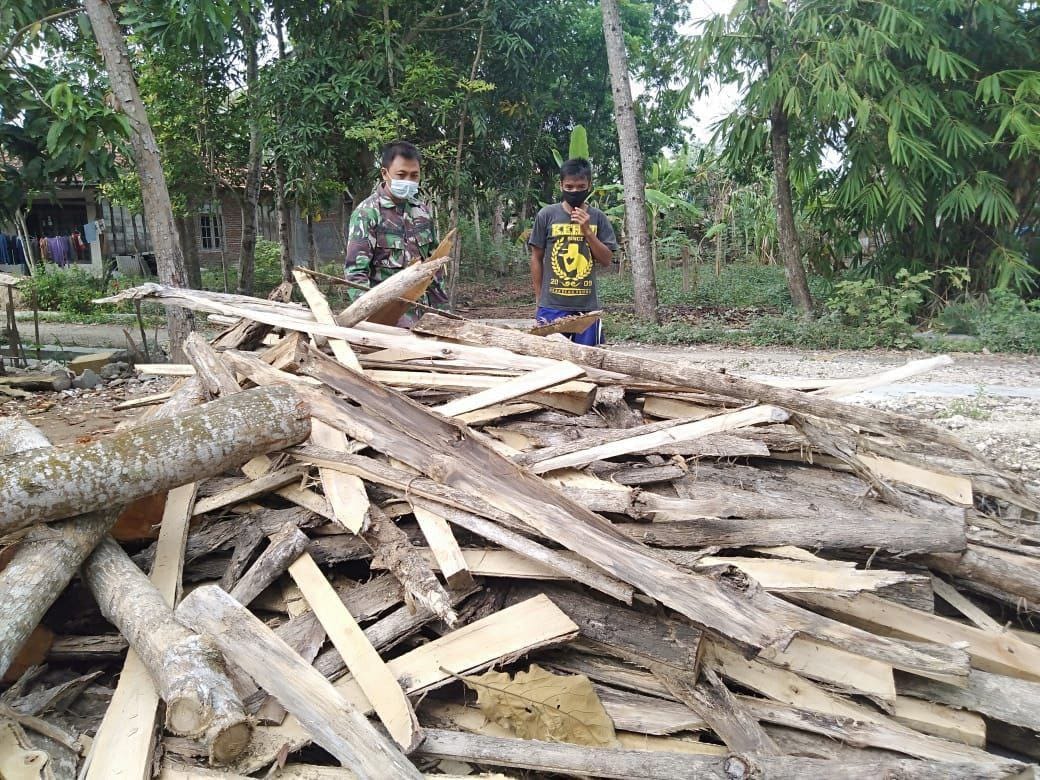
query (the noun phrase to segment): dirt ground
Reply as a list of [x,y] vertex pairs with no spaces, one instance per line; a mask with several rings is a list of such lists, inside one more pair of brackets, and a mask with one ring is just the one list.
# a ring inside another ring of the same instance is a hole
[[[852,402],[912,415],[949,428],[1040,488],[1040,357],[962,354],[954,356],[954,364],[887,388],[853,397]],[[746,349],[705,347],[669,348],[620,345],[611,348],[673,361],[685,361],[704,368],[718,369],[746,377],[791,377],[842,378],[876,373],[926,354],[889,351],[845,352],[832,351],[804,352],[793,350],[752,348]],[[114,411],[112,407],[124,400],[167,390],[171,380],[158,378],[130,378],[89,391],[71,390],[60,393],[34,393],[30,399],[0,400],[0,415],[24,413],[56,444],[112,428],[123,418],[137,414],[136,410]]]

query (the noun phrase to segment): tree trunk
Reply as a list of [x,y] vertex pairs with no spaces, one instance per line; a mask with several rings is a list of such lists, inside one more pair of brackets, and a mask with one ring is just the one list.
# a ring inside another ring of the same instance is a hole
[[275,164],[276,186],[276,195],[278,218],[278,238],[280,246],[280,257],[281,277],[283,282],[293,283],[293,269],[294,265],[292,253],[291,230],[291,212],[287,202],[285,193],[286,185],[286,177],[283,164],[279,161]]
[[790,147],[787,117],[780,106],[776,106],[771,113],[770,139],[776,185],[776,194],[778,225],[778,238],[789,289],[794,304],[807,316],[812,314],[813,303],[801,257],[801,249],[794,218],[793,202],[789,172]]
[[[170,198],[163,171],[158,146],[135,80],[126,44],[109,0],[87,0],[84,4],[104,60],[113,94],[120,108],[129,118],[132,154],[140,181],[144,213],[156,256],[160,280],[165,284],[184,288],[187,281],[184,260],[178,240]],[[167,313],[172,356],[176,362],[183,359],[180,345],[193,328],[193,315],[189,310],[170,308]]]
[[192,632],[176,621],[172,611],[156,588],[111,537],[106,537],[83,565],[83,578],[107,620],[116,626],[148,669],[166,705],[166,728],[177,735],[202,738],[213,756],[226,762],[238,756],[248,743],[252,728],[224,667],[223,660],[209,639]]
[[202,286],[197,232],[196,231],[196,218],[194,213],[177,218],[177,224],[189,287],[201,290]]
[[256,20],[250,15],[242,17],[245,30],[244,42],[247,68],[246,77],[248,109],[249,142],[248,163],[244,202],[242,206],[242,231],[237,292],[243,295],[252,295],[254,286],[256,234],[256,217],[260,188],[262,145],[257,105],[259,100],[258,89],[258,46]]
[[0,459],[0,505],[5,508],[0,520],[0,536],[40,522],[45,522],[125,504],[142,497],[204,478],[263,454],[299,443],[310,433],[308,410],[293,390],[285,387],[246,391],[226,399],[220,399],[167,421],[152,422],[131,430],[117,432],[95,442],[30,451]]
[[620,150],[628,244],[628,253],[633,277],[635,312],[640,320],[658,322],[658,301],[646,214],[644,164],[639,142],[636,121],[629,80],[628,56],[623,34],[617,0],[600,0]]
[[308,254],[308,267],[312,270],[317,270],[317,250],[313,227],[313,217],[309,214],[307,218],[307,232]]

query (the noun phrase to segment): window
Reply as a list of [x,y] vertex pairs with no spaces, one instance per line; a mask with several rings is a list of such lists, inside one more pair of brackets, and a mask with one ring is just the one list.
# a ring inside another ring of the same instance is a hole
[[205,204],[199,215],[199,223],[201,246],[201,250],[217,251],[221,250],[223,238],[222,220],[219,208],[215,208],[210,204]]

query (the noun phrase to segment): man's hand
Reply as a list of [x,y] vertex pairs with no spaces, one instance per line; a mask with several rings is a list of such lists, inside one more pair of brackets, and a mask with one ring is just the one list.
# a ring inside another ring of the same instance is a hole
[[581,228],[582,234],[587,238],[590,233],[590,216],[588,212],[582,208],[576,207],[571,210],[571,222],[578,224]]

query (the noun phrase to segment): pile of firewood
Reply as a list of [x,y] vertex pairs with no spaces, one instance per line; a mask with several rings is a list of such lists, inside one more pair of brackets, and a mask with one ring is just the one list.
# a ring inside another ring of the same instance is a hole
[[838,381],[790,380],[769,384],[428,313],[412,333],[378,324],[381,307],[414,299],[405,294],[428,269],[416,266],[392,288],[381,285],[335,316],[309,275],[296,274],[306,305],[290,303],[286,288],[272,301],[146,285],[120,294],[200,311],[229,326],[214,341],[188,340],[188,363],[139,368],[184,377],[131,425],[94,439],[54,448],[25,420],[0,420],[0,669],[12,683],[0,696],[0,777],[39,778],[397,778],[477,774],[630,778],[1004,778],[1029,776],[1040,753],[1040,634],[1029,630],[1040,609],[1040,505],[1018,479],[927,422],[851,404],[842,398],[922,372],[948,358],[919,361],[877,376]]

